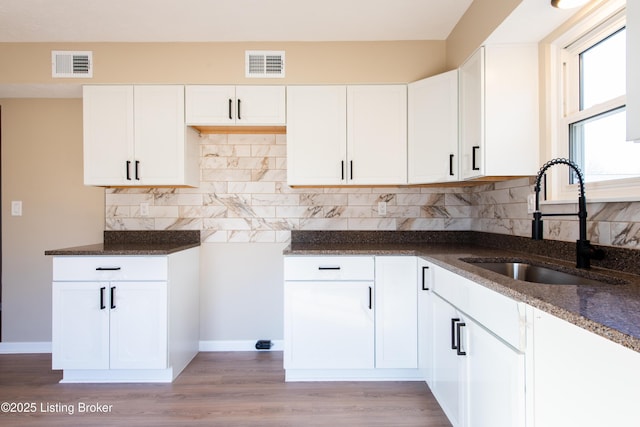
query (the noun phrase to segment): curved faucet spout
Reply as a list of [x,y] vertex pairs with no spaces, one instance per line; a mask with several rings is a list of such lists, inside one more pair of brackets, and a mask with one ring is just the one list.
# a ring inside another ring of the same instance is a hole
[[[577,262],[576,263],[578,268],[590,268],[590,259],[604,259],[604,253],[601,249],[597,249],[592,246],[587,238],[587,216],[585,192],[584,177],[580,169],[577,164],[570,160],[565,158],[557,158],[549,161],[542,166],[537,175],[534,188],[535,194],[535,210],[533,214],[532,229],[532,240],[543,240],[543,216],[578,216],[579,220],[579,238],[576,243]],[[539,202],[540,184],[543,175],[550,167],[559,164],[564,164],[568,166],[576,173],[579,183],[578,213],[544,213],[540,212]]]

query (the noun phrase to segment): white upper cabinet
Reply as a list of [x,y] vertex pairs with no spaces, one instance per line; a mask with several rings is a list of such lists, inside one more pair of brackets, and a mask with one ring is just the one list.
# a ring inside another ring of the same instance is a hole
[[347,86],[347,132],[348,180],[350,184],[365,185],[382,185],[407,184],[407,85],[362,85],[362,86]]
[[287,180],[289,185],[338,185],[345,184],[346,139],[346,86],[288,86],[287,91]]
[[290,86],[287,90],[287,135],[288,185],[406,185],[407,132],[406,128],[407,94],[406,85],[363,85],[359,86]]
[[112,186],[197,186],[199,182],[198,147],[198,136],[194,130],[186,128],[184,121],[184,87],[180,85],[105,85],[101,86],[84,86],[83,92],[84,172],[84,185]]
[[459,180],[458,167],[458,70],[454,70],[408,84],[408,184],[420,184],[453,181]]
[[191,125],[232,125],[239,126],[286,125],[285,86],[244,86],[222,85],[187,85],[185,89],[186,105],[186,124]]
[[640,52],[640,4],[636,1],[627,1],[626,9],[627,19],[626,27],[627,41],[627,56],[626,54],[627,66],[626,78],[627,86],[627,103],[626,107],[627,111],[627,140],[640,140],[640,81],[637,79],[640,74],[640,57],[637,52]]
[[505,45],[485,46],[478,49],[459,69],[460,111],[460,135],[461,179],[496,176],[513,176],[536,175],[539,165],[538,47],[534,44]]

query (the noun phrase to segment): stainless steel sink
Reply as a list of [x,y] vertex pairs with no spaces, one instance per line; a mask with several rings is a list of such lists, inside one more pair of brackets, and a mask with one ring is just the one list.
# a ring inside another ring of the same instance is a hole
[[592,285],[615,284],[620,282],[614,279],[604,278],[601,280],[597,280],[561,271],[547,267],[519,261],[497,262],[486,261],[481,259],[463,259],[463,261],[470,263],[482,268],[498,273],[516,280],[545,284],[566,285]]

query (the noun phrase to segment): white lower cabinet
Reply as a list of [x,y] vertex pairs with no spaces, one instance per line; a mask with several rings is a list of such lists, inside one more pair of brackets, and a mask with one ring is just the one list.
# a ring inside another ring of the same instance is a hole
[[376,345],[376,368],[417,368],[417,297],[416,258],[409,256],[383,256],[375,258],[375,276],[376,280],[375,305]]
[[193,248],[165,256],[60,256],[53,259],[52,307],[52,368],[63,370],[63,382],[170,382],[182,371],[198,351],[199,335],[198,289],[199,285],[199,248]]
[[502,330],[486,327],[494,322],[515,323],[516,329],[525,324],[511,314],[519,312],[518,303],[439,267],[433,267],[434,271],[433,320],[433,367],[430,385],[433,393],[454,427],[462,426],[469,427],[514,427],[526,425],[525,399],[525,353],[509,343],[514,341],[519,345],[521,340],[509,335],[510,327],[505,328],[506,336],[501,336]]
[[536,427],[577,426],[583,427],[618,426],[640,426],[640,417],[637,406],[640,395],[640,353],[634,351],[538,309],[533,309],[533,336],[534,368],[532,393],[534,393],[534,415]]
[[418,300],[418,367],[421,377],[431,386],[433,367],[433,298],[432,284],[433,280],[433,265],[421,258],[417,258]]
[[285,322],[286,328],[284,369],[374,369],[374,322],[373,307],[370,307],[369,296],[373,286],[373,282],[310,281],[301,283],[289,282],[285,284]]
[[166,282],[53,282],[53,354],[52,365],[54,369],[167,369],[167,286]]
[[457,355],[456,344],[455,318],[459,324],[462,319],[455,308],[435,294],[433,302],[434,320],[433,343],[433,374],[430,386],[434,395],[453,426],[462,426],[464,401],[465,394],[463,389],[466,372],[466,359]]
[[417,362],[417,295],[416,258],[407,256],[393,257],[353,256],[286,256],[284,263],[285,286],[284,291],[284,365],[287,381],[304,380],[403,379],[418,379]]

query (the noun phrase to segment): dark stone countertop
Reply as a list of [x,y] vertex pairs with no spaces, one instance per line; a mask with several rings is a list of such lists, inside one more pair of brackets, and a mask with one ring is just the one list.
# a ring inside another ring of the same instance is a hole
[[104,242],[95,244],[50,250],[45,251],[45,255],[60,256],[119,256],[166,255],[195,247],[200,246],[200,231],[193,231],[171,230],[167,231],[104,231]]
[[[504,236],[497,236],[498,247],[487,247],[495,244],[490,233],[460,232],[447,235],[436,232],[431,236],[427,234],[408,236],[395,241],[388,235],[376,242],[370,233],[351,234],[350,238],[339,238],[333,241],[292,235],[292,244],[283,251],[288,255],[415,255],[511,298],[542,310],[640,353],[640,276],[626,272],[594,266],[589,270],[576,270],[574,260],[563,259],[553,252],[546,257],[529,250],[521,251],[514,249],[513,245],[518,246],[520,237],[505,243]],[[462,260],[466,258],[481,258],[486,261],[525,260],[540,264],[549,264],[560,270],[596,279],[604,279],[616,284],[574,285],[556,285],[532,283],[512,279]],[[624,257],[617,256],[615,262],[619,264]],[[637,254],[631,252],[629,259],[634,260]],[[564,249],[569,253],[575,244]]]

